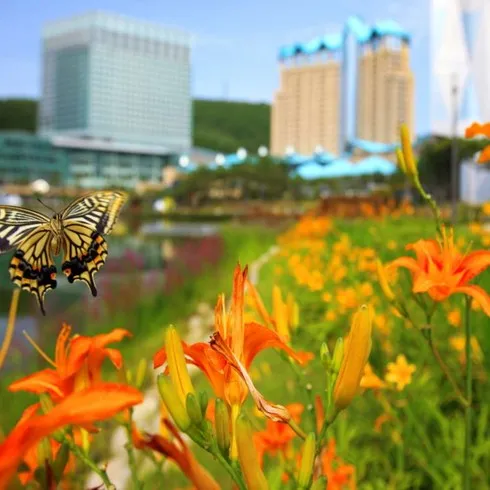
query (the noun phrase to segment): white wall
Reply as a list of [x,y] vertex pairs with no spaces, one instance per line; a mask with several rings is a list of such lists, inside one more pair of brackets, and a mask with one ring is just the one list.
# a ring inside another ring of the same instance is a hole
[[472,160],[470,160],[463,163],[461,167],[460,180],[460,196],[462,201],[468,204],[475,205],[481,204],[490,200],[490,169],[486,166],[477,163]]

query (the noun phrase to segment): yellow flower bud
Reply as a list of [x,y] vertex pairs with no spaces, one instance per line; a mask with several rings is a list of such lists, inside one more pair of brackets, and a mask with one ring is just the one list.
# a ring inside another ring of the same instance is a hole
[[288,341],[290,336],[288,321],[288,309],[287,305],[283,302],[282,294],[280,288],[276,285],[274,285],[272,294],[273,306],[273,319],[274,317],[277,332],[282,339]]
[[186,400],[186,409],[190,419],[192,423],[199,426],[203,420],[203,416],[200,405],[196,397],[193,393],[188,393]]
[[411,176],[415,178],[418,177],[418,171],[415,159],[413,153],[412,147],[410,139],[410,134],[408,128],[405,124],[402,124],[400,129],[401,139],[402,148],[405,166],[407,175]]
[[328,346],[327,342],[323,342],[320,349],[320,356],[321,360],[325,367],[329,368],[329,367],[331,363],[332,359]]
[[371,336],[374,312],[370,306],[364,305],[355,313],[352,323],[350,331],[345,341],[343,359],[334,389],[334,405],[337,410],[342,410],[348,406],[358,391],[363,372],[371,350]]
[[238,417],[236,423],[236,440],[238,452],[238,456],[243,475],[249,490],[268,490],[268,484],[260,466],[259,461],[253,440],[253,433],[250,424],[245,416],[242,412]]
[[298,485],[300,489],[305,489],[309,488],[309,484],[312,478],[313,472],[313,468],[315,459],[316,441],[314,433],[310,433],[307,437],[303,447],[303,453],[301,461],[301,464],[298,476]]
[[378,258],[376,263],[378,278],[379,283],[383,293],[389,301],[393,301],[395,299],[395,295],[389,284],[385,268]]
[[217,398],[215,404],[215,425],[216,435],[218,446],[221,452],[224,456],[228,456],[230,445],[230,419],[229,415],[228,410],[225,404],[222,399]]
[[188,372],[183,350],[181,340],[175,328],[171,326],[166,330],[165,342],[167,357],[168,367],[171,379],[181,403],[185,407],[187,395],[195,392]]
[[398,165],[404,174],[408,173],[407,172],[402,150],[399,148],[396,149],[396,154]]
[[140,389],[142,387],[145,380],[148,363],[144,358],[141,358],[138,364],[137,369],[135,383],[136,388]]
[[293,295],[290,293],[288,293],[287,300],[288,317],[289,325],[291,329],[296,329],[299,325],[299,308],[298,304],[294,299]]
[[157,377],[157,384],[160,395],[169,412],[179,429],[185,432],[191,424],[189,416],[187,413],[186,409],[178,395],[175,387],[171,381],[165,375],[161,374]]

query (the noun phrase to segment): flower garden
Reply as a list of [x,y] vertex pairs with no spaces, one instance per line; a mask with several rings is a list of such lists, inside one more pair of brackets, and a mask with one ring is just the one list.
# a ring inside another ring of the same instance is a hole
[[[483,222],[490,217],[489,205],[484,207],[482,221],[450,227],[444,220],[440,208],[420,183],[407,132],[402,128],[402,149],[398,156],[401,167],[432,213],[432,218],[419,217],[408,203],[387,213],[355,220],[338,220],[311,212],[277,237],[276,245],[257,269],[237,261],[228,271],[227,289],[215,296],[213,323],[202,339],[195,340],[183,329],[164,323],[158,333],[159,344],[144,342],[142,328],[135,334],[124,328],[104,329],[92,336],[76,335],[76,326],[62,325],[50,353],[40,352],[46,367],[11,382],[1,399],[10,400],[24,391],[32,394],[32,401],[0,440],[0,488],[85,488],[88,474],[95,488],[119,489],[112,480],[107,442],[117,427],[125,436],[124,450],[129,471],[126,488],[213,489],[430,489],[489,488],[490,448],[489,405],[490,289],[490,233]],[[138,424],[136,413],[152,385],[158,394],[151,430]],[[489,128],[475,124],[468,131],[468,138]],[[128,358],[121,353],[128,343],[136,345]],[[0,368],[7,354],[1,349]]]

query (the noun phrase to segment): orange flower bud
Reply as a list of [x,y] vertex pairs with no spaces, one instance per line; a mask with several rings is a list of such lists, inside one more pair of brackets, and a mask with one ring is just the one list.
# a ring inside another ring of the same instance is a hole
[[371,348],[371,336],[374,312],[370,306],[364,305],[355,313],[352,323],[350,331],[344,343],[344,352],[339,374],[337,378],[334,390],[334,406],[339,411],[347,407],[350,403],[358,390],[365,366],[369,356]]

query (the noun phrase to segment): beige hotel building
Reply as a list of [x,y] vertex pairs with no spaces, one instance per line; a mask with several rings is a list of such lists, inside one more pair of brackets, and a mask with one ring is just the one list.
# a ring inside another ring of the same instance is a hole
[[[341,52],[322,52],[312,55],[299,55],[280,64],[280,88],[274,95],[271,111],[271,154],[284,155],[289,147],[299,154],[309,155],[320,147],[325,151],[338,155],[344,151],[341,147],[341,118],[343,90]],[[414,78],[410,66],[410,49],[408,44],[396,39],[386,37],[358,46],[355,132],[357,139],[389,144],[398,142],[398,131],[400,123],[406,123],[413,132],[414,120]]]

